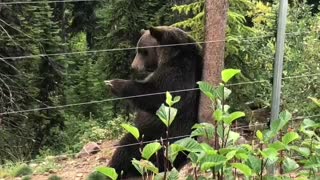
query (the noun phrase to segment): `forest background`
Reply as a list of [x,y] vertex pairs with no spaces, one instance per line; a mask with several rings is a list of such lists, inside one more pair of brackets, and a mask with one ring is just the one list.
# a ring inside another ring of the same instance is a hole
[[[119,0],[23,4],[1,4],[7,2],[16,2],[1,0],[0,6],[0,164],[27,160],[42,156],[78,152],[86,142],[118,138],[122,132],[119,123],[131,121],[133,116],[129,106],[123,101],[102,101],[113,96],[102,81],[117,78],[138,78],[141,76],[132,73],[129,67],[135,53],[134,47],[140,35],[140,29],[161,25],[173,25],[184,29],[200,42],[204,41],[204,0]],[[230,0],[229,5],[225,60],[225,67],[241,69],[242,75],[234,80],[234,83],[252,81],[257,83],[231,87],[233,94],[229,101],[233,110],[244,110],[249,116],[242,122],[247,123],[254,121],[267,121],[269,117],[272,82],[272,76],[275,47],[276,23],[278,3],[271,0]],[[292,112],[296,117],[315,115],[320,113],[314,105],[308,102],[307,96],[320,97],[320,17],[318,0],[292,0],[290,4],[287,26],[285,55],[283,77],[282,108]],[[61,108],[49,108],[55,106],[81,103],[94,102],[85,105],[69,106]],[[130,48],[126,50],[106,51],[106,49]],[[43,110],[20,112],[26,110],[39,108]]]

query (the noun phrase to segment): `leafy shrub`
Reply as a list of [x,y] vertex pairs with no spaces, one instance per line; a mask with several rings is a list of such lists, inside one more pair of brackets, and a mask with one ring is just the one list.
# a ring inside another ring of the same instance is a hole
[[21,180],[32,180],[31,176],[25,176],[21,178],[23,179]]
[[26,164],[22,164],[14,168],[12,172],[12,176],[16,177],[30,175],[33,173],[32,169],[27,165]]
[[[34,172],[37,174],[42,174],[46,172],[58,170],[60,167],[60,165],[59,164],[55,162],[55,158],[52,156],[48,156],[44,158],[43,158],[41,163],[35,168]],[[41,160],[39,159],[41,158],[37,159],[37,160]]]
[[107,180],[106,176],[98,172],[94,172],[92,173],[88,176],[87,180]]
[[51,155],[54,155],[64,153],[75,153],[80,151],[85,144],[91,141],[97,142],[102,140],[109,139],[113,139],[121,136],[124,131],[119,125],[125,121],[125,117],[121,115],[115,118],[111,119],[109,115],[105,115],[107,116],[95,119],[89,119],[83,116],[65,115],[65,127],[64,131],[56,130],[52,130],[55,134],[52,134],[51,146],[45,147],[41,151],[39,158],[44,157]]
[[56,175],[53,175],[49,177],[48,180],[61,180],[62,178]]
[[[232,69],[227,69],[222,72],[222,82],[219,86],[214,87],[207,83],[203,82],[198,83],[201,91],[210,99],[215,106],[213,123],[202,123],[194,125],[192,134],[188,137],[177,141],[171,144],[165,142],[161,144],[158,142],[148,143],[141,151],[141,160],[132,159],[132,163],[136,169],[140,172],[144,179],[151,173],[155,179],[178,179],[179,175],[178,170],[165,168],[165,172],[160,173],[157,167],[153,163],[149,161],[149,158],[154,155],[162,148],[167,150],[164,155],[172,165],[179,152],[188,152],[188,156],[195,172],[186,179],[235,179],[245,175],[246,178],[263,179],[274,179],[278,180],[291,178],[306,179],[314,179],[320,171],[319,167],[320,161],[320,137],[317,131],[320,127],[320,123],[305,118],[299,128],[294,129],[288,126],[290,121],[293,121],[292,115],[287,111],[281,112],[278,119],[271,122],[269,129],[263,131],[257,130],[255,139],[256,143],[248,144],[244,142],[239,143],[240,134],[232,129],[232,123],[245,115],[243,112],[229,112],[230,107],[224,103],[229,96],[231,91],[225,87],[226,83],[234,76],[241,71]],[[161,105],[157,113],[158,118],[169,128],[178,110],[172,107],[173,103],[178,103],[179,97],[173,97],[167,92],[166,104]],[[118,175],[113,168],[103,167],[96,170],[113,180],[117,179]],[[121,125],[138,140],[140,136],[138,129],[132,125]],[[267,169],[273,168],[280,172],[272,177],[265,173]],[[199,143],[191,137],[201,137],[205,142]],[[316,105],[320,106],[320,100],[314,98],[310,98]],[[213,140],[214,147],[207,144]],[[206,175],[202,175],[210,173],[210,178]],[[277,137],[278,141],[272,141]]]

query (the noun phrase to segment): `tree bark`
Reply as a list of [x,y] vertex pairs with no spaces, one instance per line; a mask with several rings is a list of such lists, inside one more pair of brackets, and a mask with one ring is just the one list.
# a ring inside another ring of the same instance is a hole
[[[218,85],[221,80],[221,71],[223,70],[224,64],[225,38],[227,21],[228,0],[206,0],[205,5],[205,41],[211,41],[206,43],[204,47],[204,62],[202,80],[214,85]],[[200,122],[213,123],[212,118],[213,109],[211,101],[202,93],[200,98],[199,113],[199,118]]]

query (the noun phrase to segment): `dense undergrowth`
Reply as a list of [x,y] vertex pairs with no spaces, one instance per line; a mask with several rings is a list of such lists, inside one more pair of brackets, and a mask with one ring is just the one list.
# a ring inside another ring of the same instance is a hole
[[[217,88],[207,83],[203,82],[198,83],[201,91],[211,100],[214,108],[212,123],[202,123],[194,125],[192,134],[188,137],[169,144],[168,137],[164,137],[163,141],[156,141],[148,144],[141,150],[142,160],[133,159],[132,163],[136,169],[140,172],[142,179],[168,179],[175,180],[179,178],[179,172],[175,169],[169,169],[169,164],[173,165],[173,163],[178,153],[187,153],[194,172],[182,178],[190,180],[195,179],[235,179],[239,177],[246,179],[316,179],[320,170],[320,143],[319,130],[320,124],[310,119],[304,119],[300,121],[293,119],[291,113],[284,111],[280,113],[279,118],[271,122],[270,127],[263,131],[257,130],[251,142],[239,142],[241,135],[239,132],[235,131],[232,125],[238,119],[246,115],[242,111],[230,112],[230,107],[224,102],[232,92],[226,86],[230,79],[241,71],[232,69],[227,69],[222,72],[222,83]],[[173,122],[178,110],[172,106],[179,102],[180,97],[172,97],[168,91],[166,97],[166,103],[161,106],[157,112],[159,118],[167,127],[168,132],[170,125]],[[157,156],[159,149],[164,149],[165,163],[165,172],[159,172],[158,168],[148,160],[153,156]],[[96,171],[112,179],[116,180],[119,176],[113,168],[101,167]],[[123,124],[122,126],[139,141],[141,141],[141,136],[138,129],[131,125]],[[320,106],[320,100],[311,98],[316,105]],[[275,175],[265,172],[269,169],[274,169]],[[300,126],[290,126],[291,121],[295,123],[300,123]],[[197,141],[192,137],[202,137],[202,142]],[[212,142],[213,146],[207,143]]]

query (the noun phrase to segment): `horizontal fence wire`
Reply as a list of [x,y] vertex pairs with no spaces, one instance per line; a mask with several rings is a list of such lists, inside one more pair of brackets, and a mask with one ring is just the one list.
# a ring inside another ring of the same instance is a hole
[[[23,110],[4,112],[0,113],[0,116],[5,115],[23,113],[25,113],[37,111],[55,109],[67,108],[69,107],[86,105],[102,103],[107,102],[129,99],[138,98],[150,96],[161,95],[166,93],[167,91],[162,91],[164,92],[151,93],[138,95],[122,97],[112,98],[105,99],[79,103],[65,104],[67,105],[50,106],[46,107],[38,108]],[[270,80],[257,80],[255,81],[241,82],[239,83],[227,84],[224,86],[228,87],[242,85],[259,83],[270,82]],[[308,74],[293,76],[283,77],[282,79],[286,80],[287,79],[291,79],[305,77],[316,76],[320,76],[320,72],[315,74]],[[171,91],[168,92],[172,93],[175,93],[193,91],[199,90],[199,88],[188,88],[190,89],[186,89]]]
[[[41,57],[58,56],[62,56],[79,54],[90,53],[100,53],[109,52],[124,51],[135,50],[138,48],[136,47],[129,47],[127,48],[120,48],[104,49],[98,50],[78,51],[74,52],[54,53],[45,54],[27,55],[23,56],[5,57],[1,57],[1,59],[6,60],[10,59],[13,60],[22,59],[37,58]],[[162,45],[148,46],[138,47],[142,49],[148,48],[165,47],[183,46],[201,44],[207,44],[227,41],[227,38],[222,40],[203,41],[199,41],[190,43],[181,43]],[[240,41],[247,41],[269,37],[275,37],[274,33],[266,35],[261,36],[242,38],[244,37],[238,37]],[[290,33],[286,33],[286,35],[299,35],[304,34],[310,32],[294,32]]]
[[[107,146],[108,147],[104,147],[104,149],[112,150],[112,149],[128,147],[133,146],[142,145],[155,142],[158,142],[163,143],[161,142],[167,140],[166,138],[162,138],[164,139],[158,139],[146,141],[139,142],[126,144],[122,145],[116,145],[112,144]],[[240,126],[231,128],[231,130],[235,130],[244,128],[248,128],[252,127],[259,126],[267,125],[267,123],[259,123],[252,125]],[[191,135],[189,134],[185,135],[183,135],[171,137],[169,137],[168,140],[174,140],[184,138],[191,137]],[[54,157],[67,156],[74,156],[80,153],[64,153],[66,154],[62,154]],[[99,150],[93,150],[95,151],[91,151],[92,153],[101,151]]]
[[27,4],[41,4],[58,3],[64,3],[81,2],[99,2],[108,1],[106,0],[53,0],[49,1],[24,1],[8,2],[0,2],[0,5],[10,5]]
[[[105,149],[112,150],[118,148],[122,148],[134,146],[147,144],[149,143],[158,142],[162,143],[165,140],[167,140],[166,138],[162,139],[158,139],[146,141],[139,142],[126,144],[122,145],[116,145],[112,144],[105,147],[103,148]],[[268,125],[268,123],[256,123],[254,124],[241,126],[233,127],[229,128],[232,130],[239,130],[249,128],[259,127]],[[183,135],[171,137],[168,138],[168,140],[174,140],[179,139],[190,137],[192,136],[189,134],[187,135]],[[292,121],[297,120],[303,119],[316,117],[320,117],[320,114],[316,115],[310,116],[299,117],[291,119]],[[63,156],[75,156],[79,154],[79,152],[77,153],[67,153],[55,156],[53,156],[57,158]],[[101,150],[99,149],[97,150],[90,151],[91,153],[100,152]],[[32,160],[32,162],[38,161],[36,160]],[[86,151],[84,148],[83,150],[86,152]],[[244,134],[239,134],[242,135]],[[40,159],[39,161],[41,161]]]

